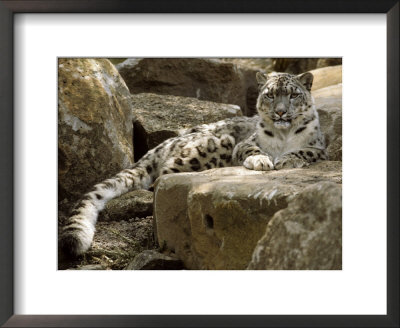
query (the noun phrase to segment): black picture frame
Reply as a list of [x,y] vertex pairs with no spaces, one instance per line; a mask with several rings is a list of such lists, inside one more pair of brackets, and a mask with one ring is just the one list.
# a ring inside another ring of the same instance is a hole
[[[0,164],[0,323],[7,327],[160,327],[164,326],[187,327],[205,326],[210,327],[337,327],[399,327],[399,170],[399,4],[398,0],[274,0],[270,1],[252,0],[210,0],[196,1],[174,0],[140,0],[136,1],[120,0],[95,0],[91,1],[61,0],[40,0],[36,1],[0,0],[0,112],[0,147],[1,151]],[[215,315],[211,316],[165,315],[152,316],[138,315],[105,316],[69,315],[14,315],[13,296],[14,283],[13,260],[13,199],[14,167],[13,156],[14,152],[13,137],[13,18],[15,13],[385,13],[387,17],[387,246],[387,315],[333,315],[321,316],[305,315],[283,316],[279,315],[233,316]]]

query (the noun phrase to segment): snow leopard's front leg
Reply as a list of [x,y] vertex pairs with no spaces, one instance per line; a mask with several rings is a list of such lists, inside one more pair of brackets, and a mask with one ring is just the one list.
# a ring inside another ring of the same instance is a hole
[[241,142],[236,145],[233,151],[233,160],[236,165],[242,165],[249,169],[260,171],[265,171],[274,169],[273,160],[271,156],[264,152],[259,148],[255,142],[255,135],[246,140]]
[[287,168],[297,168],[306,167],[313,163],[323,160],[327,159],[326,153],[324,149],[312,148],[305,148],[296,151],[292,151],[285,154],[275,159],[274,165],[276,170]]

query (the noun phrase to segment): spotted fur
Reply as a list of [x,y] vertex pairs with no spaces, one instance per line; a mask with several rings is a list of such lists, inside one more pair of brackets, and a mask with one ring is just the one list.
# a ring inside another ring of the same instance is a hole
[[148,189],[157,177],[166,174],[183,172],[198,171],[221,167],[243,165],[248,169],[265,170],[307,166],[311,163],[326,159],[324,139],[319,126],[319,121],[310,92],[313,76],[309,73],[296,76],[283,73],[277,73],[266,76],[260,73],[256,75],[260,86],[257,103],[258,117],[238,117],[200,126],[194,128],[181,130],[179,136],[167,140],[151,150],[129,169],[124,170],[113,177],[95,185],[91,191],[84,195],[72,210],[70,216],[61,231],[59,245],[63,253],[74,256],[82,254],[88,250],[92,242],[98,214],[108,201],[130,190],[137,189]]

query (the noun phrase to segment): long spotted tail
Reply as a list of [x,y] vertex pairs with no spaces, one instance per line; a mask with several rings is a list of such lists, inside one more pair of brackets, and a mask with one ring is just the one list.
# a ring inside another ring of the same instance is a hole
[[148,189],[153,181],[154,177],[148,173],[141,162],[137,162],[131,169],[124,170],[112,178],[106,180],[94,186],[92,190],[84,195],[80,201],[75,205],[68,218],[65,225],[61,229],[59,239],[59,249],[64,256],[76,256],[82,254],[88,250],[92,242],[95,231],[95,225],[97,221],[98,215],[108,201],[121,195],[122,194],[134,189]]

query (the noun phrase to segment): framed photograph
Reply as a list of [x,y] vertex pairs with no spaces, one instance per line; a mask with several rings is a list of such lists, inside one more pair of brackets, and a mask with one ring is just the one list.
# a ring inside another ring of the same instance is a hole
[[4,327],[57,326],[89,327],[196,326],[302,327],[353,326],[397,327],[399,323],[398,252],[399,97],[398,93],[399,1],[350,1],[343,3],[328,1],[218,2],[195,3],[152,1],[144,3],[133,1],[0,1],[1,89],[1,180],[0,261],[0,322]]

